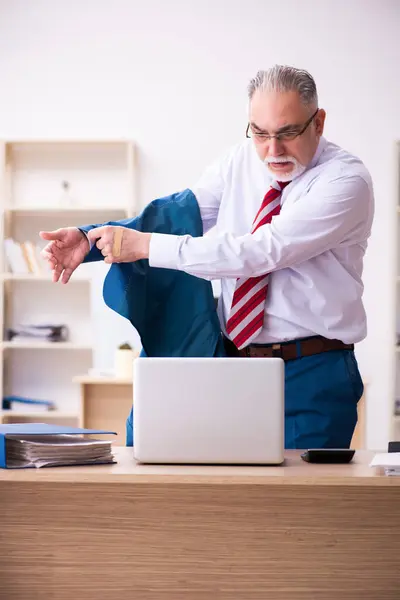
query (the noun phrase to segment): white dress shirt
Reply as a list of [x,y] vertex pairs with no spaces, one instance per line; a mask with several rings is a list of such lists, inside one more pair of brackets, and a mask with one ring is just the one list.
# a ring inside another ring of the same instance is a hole
[[263,330],[252,343],[271,343],[315,335],[339,339],[346,343],[356,343],[366,337],[366,316],[362,301],[363,287],[362,279],[363,261],[374,213],[374,198],[370,176],[362,161],[321,137],[316,154],[305,172],[290,183],[282,193],[280,214],[251,234],[252,223],[264,196],[273,182],[267,168],[257,155],[252,140],[246,140],[232,149],[219,161],[207,169],[199,181],[191,188],[198,201],[205,233],[215,227],[209,235],[198,238],[155,233],[151,236],[149,262],[153,267],[177,269],[207,280],[221,279],[221,296],[218,309],[222,330],[226,333],[225,324],[229,316],[236,278],[270,273]]

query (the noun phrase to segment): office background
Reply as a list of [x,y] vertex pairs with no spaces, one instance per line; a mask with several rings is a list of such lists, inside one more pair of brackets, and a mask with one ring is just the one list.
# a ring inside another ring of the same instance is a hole
[[[326,137],[362,158],[371,172],[375,186],[376,216],[365,264],[365,302],[369,323],[368,338],[357,347],[357,356],[367,387],[367,447],[383,448],[389,436],[395,395],[396,352],[397,218],[399,157],[396,153],[396,140],[400,139],[400,84],[397,72],[400,61],[400,3],[396,0],[288,0],[284,3],[261,0],[170,0],[167,4],[160,0],[31,0],[0,0],[0,139],[132,139],[138,146],[140,171],[139,206],[143,206],[152,199],[191,185],[206,166],[228,147],[243,139],[246,123],[246,84],[256,71],[279,62],[309,69],[317,81],[321,106],[327,110]],[[94,365],[106,369],[113,360],[115,346],[126,340],[138,343],[128,324],[104,307],[101,292],[106,267],[101,264],[92,267],[95,274],[91,300],[95,342]]]

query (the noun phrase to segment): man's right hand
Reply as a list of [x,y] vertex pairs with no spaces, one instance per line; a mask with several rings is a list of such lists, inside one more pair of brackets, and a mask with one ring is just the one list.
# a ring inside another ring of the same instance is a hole
[[75,270],[83,261],[90,249],[88,240],[84,233],[75,227],[68,227],[59,229],[52,231],[41,231],[39,234],[42,239],[50,241],[40,253],[48,261],[53,271],[53,281],[57,283],[60,279],[63,284],[67,283]]

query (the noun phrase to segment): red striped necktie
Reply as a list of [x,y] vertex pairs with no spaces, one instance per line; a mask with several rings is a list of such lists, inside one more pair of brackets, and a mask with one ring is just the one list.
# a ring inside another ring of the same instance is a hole
[[[230,315],[226,324],[226,330],[231,339],[238,349],[241,349],[249,344],[260,332],[263,326],[264,315],[268,286],[269,274],[265,274],[260,276],[249,278],[239,278],[237,280],[232,302]],[[281,193],[289,182],[276,182],[279,189],[273,187],[268,191],[263,200],[260,208],[253,222],[252,230],[252,234],[260,227],[271,222],[273,216],[278,215],[281,207],[280,202]]]

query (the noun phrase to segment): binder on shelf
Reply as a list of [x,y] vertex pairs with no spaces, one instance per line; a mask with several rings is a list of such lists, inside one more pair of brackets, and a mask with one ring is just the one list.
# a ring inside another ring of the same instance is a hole
[[38,411],[48,411],[55,410],[56,407],[53,401],[35,399],[19,396],[12,395],[3,397],[2,404],[2,411],[11,410],[18,412],[26,412],[27,410]]
[[24,468],[52,466],[70,466],[104,464],[115,462],[111,449],[111,441],[83,438],[82,435],[101,434],[117,435],[115,431],[89,429],[42,423],[0,424],[0,468],[6,469],[13,468]]

